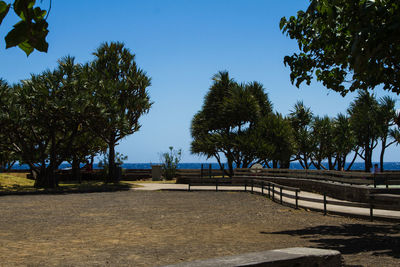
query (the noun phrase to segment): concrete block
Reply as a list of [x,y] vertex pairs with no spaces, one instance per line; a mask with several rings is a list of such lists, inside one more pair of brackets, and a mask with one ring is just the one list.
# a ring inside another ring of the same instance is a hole
[[337,267],[342,266],[342,260],[340,252],[335,250],[330,250],[302,247],[281,249],[250,253],[225,257],[182,263],[165,266],[166,267],[216,267],[214,266],[223,267],[244,266],[271,267],[306,267],[310,266],[317,267]]

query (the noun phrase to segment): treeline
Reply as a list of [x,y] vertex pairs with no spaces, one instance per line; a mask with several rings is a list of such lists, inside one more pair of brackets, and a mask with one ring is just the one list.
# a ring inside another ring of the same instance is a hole
[[27,164],[35,178],[35,187],[55,187],[59,184],[54,173],[62,162],[67,161],[72,163],[73,171],[75,175],[79,172],[80,163],[85,163],[99,153],[108,153],[108,181],[115,181],[115,147],[121,139],[128,135],[132,134],[140,129],[139,119],[141,115],[147,113],[152,105],[146,88],[150,86],[151,80],[144,71],[137,67],[134,56],[121,42],[103,43],[94,53],[94,60],[85,64],[77,64],[71,56],[64,57],[58,61],[58,66],[53,70],[47,70],[39,74],[32,74],[30,79],[24,80],[17,84],[9,85],[5,80],[0,80],[0,154],[1,166],[3,170],[9,168],[17,161],[22,164]]
[[[205,97],[202,109],[194,116],[191,126],[191,133],[193,140],[191,144],[191,153],[203,155],[208,158],[215,157],[222,170],[223,166],[221,156],[224,156],[228,166],[227,175],[233,175],[233,165],[242,168],[247,168],[256,163],[275,168],[288,168],[291,161],[298,161],[305,170],[312,166],[318,169],[340,170],[349,169],[358,156],[365,161],[365,171],[369,171],[372,166],[372,154],[380,142],[380,167],[383,172],[384,153],[387,147],[400,142],[399,126],[395,126],[399,119],[395,109],[395,100],[387,96],[379,99],[366,91],[359,91],[358,95],[348,108],[345,115],[341,113],[334,117],[325,117],[314,116],[312,111],[300,101],[296,103],[288,116],[273,111],[273,105],[259,82],[239,83],[230,77],[228,72],[220,72],[213,77],[213,83]],[[354,155],[349,159],[350,154]]]

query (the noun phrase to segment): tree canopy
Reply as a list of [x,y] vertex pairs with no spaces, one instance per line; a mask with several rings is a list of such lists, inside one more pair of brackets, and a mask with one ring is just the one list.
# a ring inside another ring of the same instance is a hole
[[[35,186],[44,188],[57,187],[58,183],[55,173],[61,163],[66,161],[72,162],[73,169],[79,169],[80,162],[85,162],[94,155],[105,152],[108,147],[110,158],[109,177],[114,178],[115,148],[119,140],[139,130],[140,126],[139,121],[140,116],[148,111],[152,104],[146,89],[150,84],[150,78],[136,66],[133,54],[121,43],[102,44],[96,52],[96,60],[87,64],[76,64],[73,57],[67,56],[58,61],[58,66],[53,70],[47,70],[39,74],[32,74],[30,78],[12,86],[0,79],[0,168],[6,169],[17,160],[22,164],[28,164],[35,179]],[[77,173],[72,173],[76,179]]]
[[400,3],[396,0],[310,0],[310,5],[306,11],[298,11],[297,16],[293,16],[288,19],[283,17],[280,22],[280,29],[292,39],[296,39],[301,52],[284,58],[284,63],[291,68],[291,80],[298,88],[303,81],[310,85],[313,75],[328,88],[345,95],[350,91],[361,89],[365,90],[372,89],[379,85],[383,85],[383,89],[400,94]]
[[[204,155],[208,157],[215,157],[223,169],[221,154],[226,158],[228,167],[228,175],[232,175],[234,166],[241,168],[247,168],[256,163],[268,164],[271,159],[276,166],[278,161],[289,161],[292,149],[290,141],[291,135],[290,124],[281,115],[272,113],[272,105],[262,85],[258,82],[238,83],[231,78],[228,72],[222,71],[213,76],[213,83],[205,97],[203,107],[192,119],[191,132],[193,139],[191,146],[192,153]],[[280,143],[274,145],[270,140],[274,140]]]
[[110,180],[114,180],[115,156],[115,147],[118,142],[128,135],[132,134],[140,129],[139,118],[150,110],[152,103],[146,89],[151,85],[151,78],[146,75],[146,73],[137,66],[135,60],[135,55],[131,53],[129,49],[125,48],[124,44],[119,42],[103,43],[93,54],[96,57],[91,66],[91,73],[92,79],[91,84],[94,95],[94,100],[98,114],[96,122],[91,124],[92,128],[103,141],[107,143],[109,151],[109,168],[108,166]]
[[[42,52],[47,52],[48,48],[48,44],[46,40],[46,37],[48,33],[48,24],[46,20],[47,19],[48,11],[44,10],[37,6],[35,6],[36,2],[35,0],[16,0],[11,4],[4,1],[0,1],[0,25],[11,9],[13,9],[15,13],[19,18],[19,22],[14,25],[12,30],[5,36],[6,48],[18,46],[21,49],[29,56],[35,49]],[[51,0],[50,1],[49,11],[51,8]]]

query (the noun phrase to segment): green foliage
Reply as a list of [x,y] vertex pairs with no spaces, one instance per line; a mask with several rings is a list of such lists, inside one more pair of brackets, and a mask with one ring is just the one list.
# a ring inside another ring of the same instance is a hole
[[72,161],[75,171],[79,166],[79,162],[85,162],[88,158],[108,149],[108,166],[110,181],[115,177],[115,160],[120,161],[124,159],[123,155],[115,154],[115,146],[118,141],[140,129],[139,118],[150,110],[151,104],[146,88],[150,85],[150,80],[143,71],[137,68],[133,55],[120,43],[103,44],[95,53],[97,57],[95,61],[86,65],[75,64],[73,57],[66,57],[60,60],[56,69],[45,71],[38,75],[33,74],[31,78],[11,87],[4,81],[0,79],[0,139],[0,163],[3,167],[11,164],[16,158],[21,163],[27,163],[36,178],[35,187],[57,187],[58,183],[54,172],[63,161]]
[[383,160],[385,151],[388,147],[397,142],[397,137],[399,133],[399,129],[394,129],[391,127],[395,125],[396,114],[395,105],[395,100],[388,96],[384,96],[379,101],[379,108],[378,112],[379,120],[379,138],[381,142],[380,166],[381,171],[383,171]]
[[151,85],[151,80],[144,71],[137,67],[135,60],[135,55],[130,52],[122,43],[116,42],[102,44],[94,54],[96,58],[90,67],[89,71],[91,79],[90,84],[93,92],[96,114],[96,118],[95,123],[90,124],[91,129],[108,145],[109,161],[109,180],[114,181],[114,169],[115,147],[119,140],[138,131],[140,128],[139,118],[150,110],[152,103],[146,89]]
[[325,168],[322,164],[323,159],[328,159],[328,168],[333,169],[333,161],[335,147],[332,141],[334,137],[333,134],[333,122],[328,116],[324,116],[323,118],[316,116],[313,120],[311,125],[312,129],[312,136],[315,148],[312,154],[311,160],[314,166],[318,169]]
[[298,86],[304,82],[310,84],[314,74],[327,88],[340,92],[343,96],[350,91],[372,89],[379,84],[383,84],[384,89],[400,94],[400,80],[398,66],[400,59],[400,6],[397,0],[383,0],[379,1],[365,0],[360,1],[350,0],[310,0],[310,4],[306,11],[298,11],[297,16],[293,16],[288,19],[283,17],[280,22],[280,29],[292,39],[296,39],[301,52],[285,57],[284,63],[291,68],[290,80]]
[[208,158],[215,157],[222,169],[221,154],[226,158],[228,166],[228,175],[233,175],[233,162],[239,167],[245,168],[261,159],[257,159],[257,150],[262,138],[262,136],[258,127],[261,118],[265,117],[272,113],[272,105],[262,85],[256,82],[245,84],[239,84],[229,77],[229,72],[220,72],[213,77],[213,83],[205,97],[203,107],[193,118],[191,128],[191,132],[193,139],[191,146],[191,153],[204,155]]
[[[109,154],[108,152],[104,152],[103,154],[102,152],[103,158],[99,161],[98,166],[103,169],[103,173],[105,177],[109,174]],[[128,158],[128,156],[121,154],[123,153],[116,152],[115,155],[114,160],[114,164],[121,166],[125,160],[126,161]]]
[[302,101],[298,101],[294,106],[294,109],[290,112],[289,117],[294,133],[295,146],[295,157],[291,160],[298,160],[302,167],[306,169],[310,168],[312,154],[315,149],[315,143],[312,134],[311,121],[312,123],[313,114],[310,109],[304,105]]
[[350,124],[350,119],[346,115],[339,113],[333,120],[333,137],[332,142],[336,156],[337,166],[337,170],[344,170],[347,156],[349,153],[355,149],[356,145],[355,135],[354,134]]
[[179,162],[181,161],[182,153],[181,149],[177,150],[175,150],[171,145],[168,152],[165,152],[161,154],[161,160],[164,174],[164,178],[167,180],[171,180],[176,177],[176,171],[178,167]]
[[372,95],[367,92],[363,91],[359,91],[357,98],[351,103],[348,109],[348,113],[350,116],[350,124],[355,135],[356,144],[363,150],[357,154],[365,161],[365,171],[369,171],[372,166],[372,156],[373,150],[376,146],[380,133],[380,125],[381,121],[379,117],[379,105],[374,95]]
[[[88,133],[87,121],[91,121],[90,108],[90,93],[85,89],[81,74],[81,67],[75,64],[73,57],[67,57],[60,60],[57,68],[52,71],[46,71],[38,75],[32,75],[30,79],[14,86],[8,91],[8,97],[12,100],[7,104],[3,114],[7,119],[2,122],[7,123],[12,143],[11,147],[18,156],[20,162],[28,164],[37,175],[36,186],[41,187],[53,187],[57,186],[53,173],[63,161],[77,153],[73,148],[79,138]],[[83,148],[80,148],[80,153],[83,153]]]
[[289,168],[290,159],[294,152],[294,132],[292,127],[288,118],[284,118],[281,114],[277,114],[271,113],[260,121],[257,128],[260,135],[259,138],[254,139],[258,141],[254,145],[255,150],[257,151],[257,158],[261,160],[266,166],[272,160],[273,168],[277,168],[279,163],[280,168]]
[[[6,48],[18,46],[21,49],[29,56],[35,49],[42,52],[47,52],[48,48],[48,43],[45,41],[48,33],[48,24],[46,20],[47,11],[35,6],[36,0],[15,0],[12,6],[15,14],[19,17],[20,21],[14,25],[12,30],[5,36]],[[4,18],[8,13],[11,6],[12,5],[0,0],[0,25]]]
[[17,154],[13,151],[12,147],[12,143],[11,136],[9,130],[9,126],[11,121],[9,116],[7,113],[8,108],[11,104],[11,92],[10,94],[11,89],[5,80],[0,79],[0,171],[5,171],[11,168],[17,160]]

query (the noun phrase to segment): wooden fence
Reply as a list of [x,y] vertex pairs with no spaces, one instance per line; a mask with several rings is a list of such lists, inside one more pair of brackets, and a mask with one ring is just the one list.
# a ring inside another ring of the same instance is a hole
[[186,179],[195,178],[217,178],[215,177],[221,178],[225,178],[226,176],[223,170],[217,169],[205,168],[203,169],[178,169],[176,174],[177,182],[178,183],[186,183],[185,181]]
[[385,185],[388,189],[390,185],[400,185],[400,172],[392,171],[377,173],[371,173],[355,171],[345,171],[323,170],[304,170],[282,169],[260,169],[256,170],[252,169],[235,169],[234,174],[235,177],[242,176],[252,176],[275,177],[297,178],[318,180],[358,185],[374,185],[375,187],[378,185]]
[[[352,202],[330,199],[328,201],[326,193],[322,194],[322,199],[303,196],[300,195],[300,189],[295,187],[286,186],[256,178],[235,178],[234,184],[232,178],[195,178],[186,178],[188,183],[188,191],[193,191],[194,187],[201,186],[215,186],[215,191],[219,191],[221,186],[236,187],[244,187],[241,191],[255,193],[265,196],[276,202],[290,206],[299,209],[299,201],[302,201],[322,204],[322,210],[325,216],[327,214],[329,205],[370,209],[369,210],[369,217],[372,222],[374,218],[374,209],[400,211],[400,196],[391,196],[387,194],[371,194],[368,202]],[[287,201],[283,201],[283,198],[292,199],[294,200],[294,204]],[[336,213],[339,211],[331,211]],[[257,188],[260,190],[255,190]],[[302,205],[304,207],[308,206]]]

